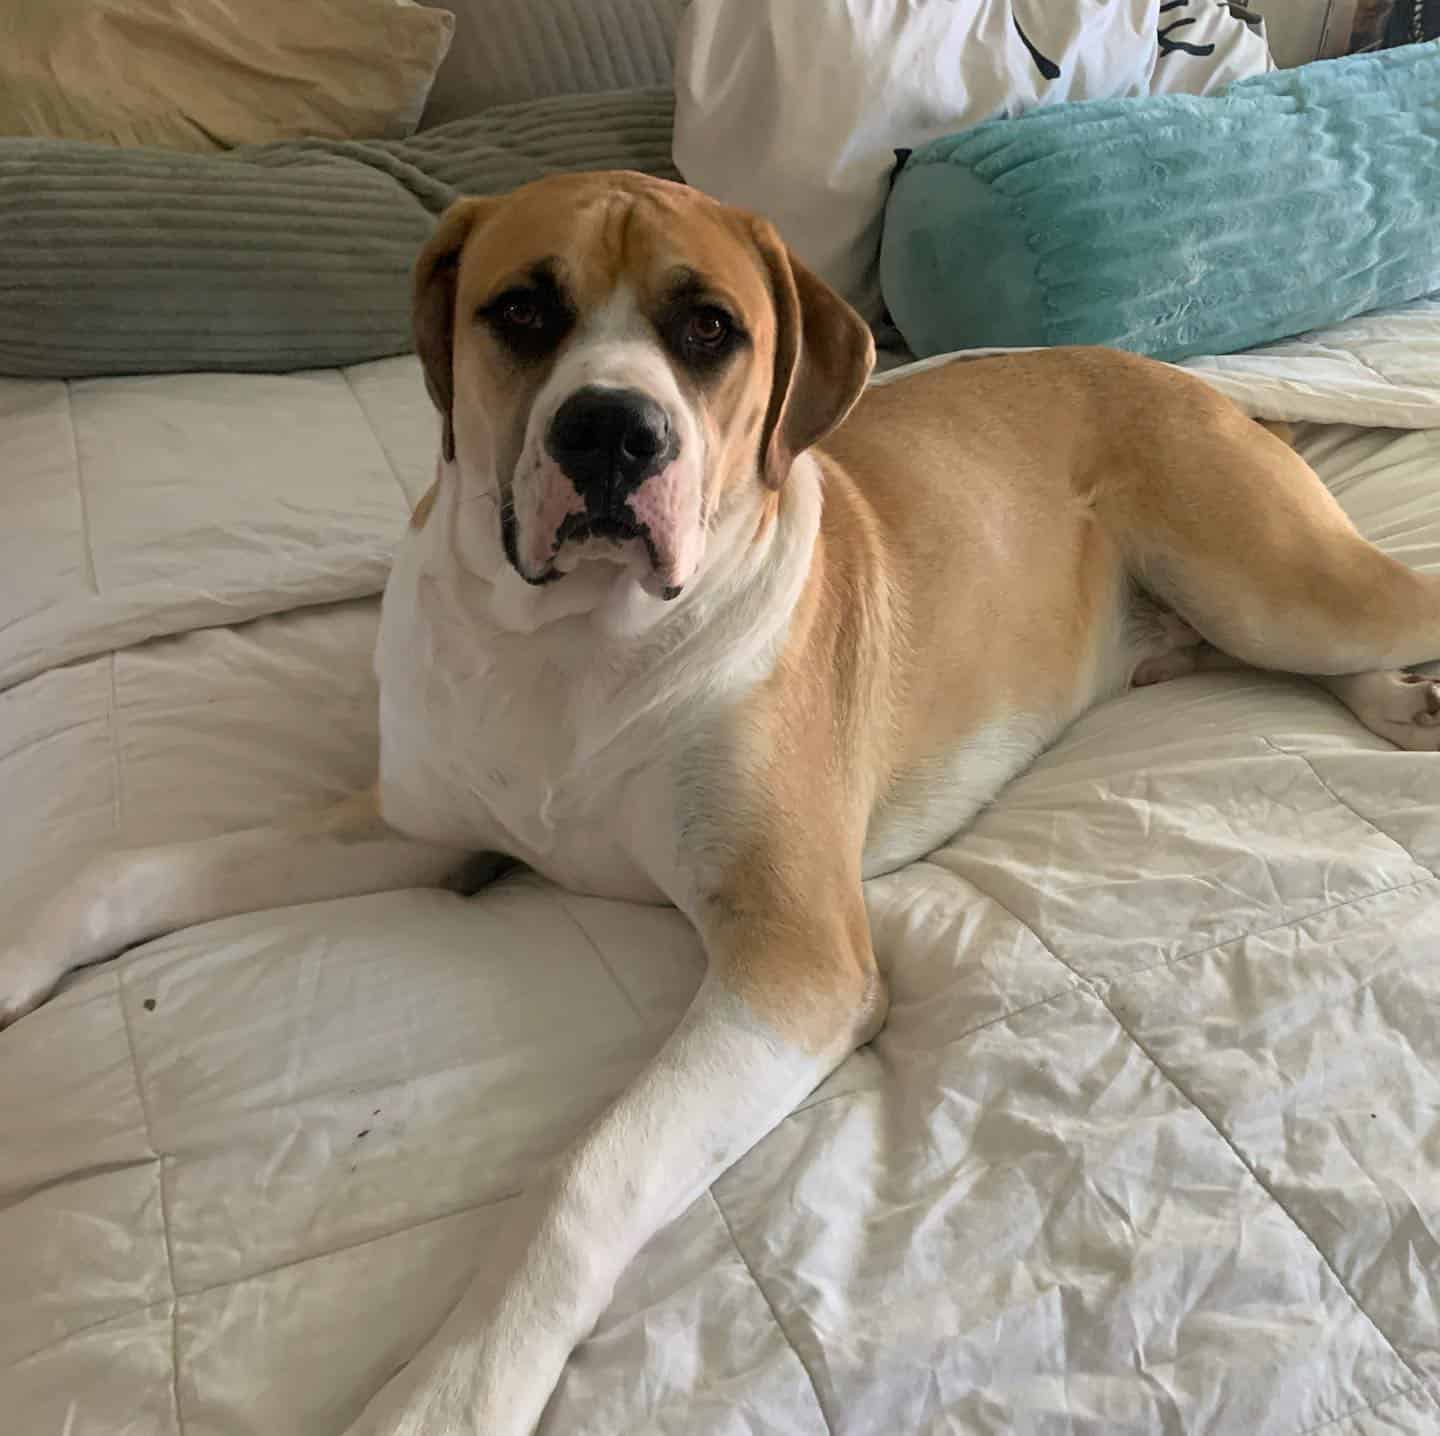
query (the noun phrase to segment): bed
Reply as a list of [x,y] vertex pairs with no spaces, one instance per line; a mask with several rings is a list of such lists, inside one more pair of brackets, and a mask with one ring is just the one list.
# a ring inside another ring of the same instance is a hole
[[[873,930],[894,998],[887,1027],[641,1254],[549,1404],[544,1433],[645,1433],[1233,1433],[1237,1436],[1419,1436],[1440,1426],[1440,756],[1395,752],[1305,681],[1250,673],[1195,676],[1130,693],[1085,717],[959,839],[867,889]],[[0,1035],[0,1427],[19,1436],[336,1436],[445,1314],[535,1174],[654,1052],[700,980],[698,943],[676,912],[571,896],[522,871],[469,898],[420,890],[247,915],[180,932],[74,976],[56,999]],[[61,382],[0,380],[0,460],[9,522],[0,534],[0,931],[91,852],[251,825],[364,784],[376,758],[371,648],[389,552],[432,472],[436,428],[413,357],[290,375],[196,374]],[[1257,414],[1298,422],[1298,444],[1366,534],[1411,564],[1440,571],[1440,298],[1263,349],[1188,365]]]

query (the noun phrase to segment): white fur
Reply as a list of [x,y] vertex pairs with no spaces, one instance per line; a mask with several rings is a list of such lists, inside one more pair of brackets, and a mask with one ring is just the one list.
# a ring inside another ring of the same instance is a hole
[[1371,731],[1407,751],[1440,752],[1440,680],[1426,674],[1392,670],[1382,670],[1348,675],[1318,677],[1315,681],[1336,695]]
[[[428,841],[500,850],[522,859],[567,888],[603,896],[689,905],[693,886],[676,847],[681,804],[673,777],[714,722],[770,671],[808,569],[819,517],[819,473],[810,458],[795,465],[776,523],[755,543],[755,508],[743,498],[711,533],[699,579],[676,600],[664,601],[642,592],[624,570],[596,563],[544,588],[527,584],[508,566],[494,531],[493,508],[471,504],[462,469],[450,471],[424,527],[403,545],[386,592],[377,657],[381,691],[381,790],[384,815],[397,828]],[[490,537],[463,532],[477,518]]]

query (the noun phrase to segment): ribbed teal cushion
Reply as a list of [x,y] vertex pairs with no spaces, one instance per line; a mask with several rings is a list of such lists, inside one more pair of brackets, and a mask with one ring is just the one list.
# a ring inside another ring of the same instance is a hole
[[910,156],[893,187],[885,222],[880,274],[887,306],[908,345],[921,357],[969,347],[1100,343],[1174,360],[1197,354],[1231,352],[1440,290],[1440,42],[1311,65],[1243,81],[1216,98],[1168,97],[1064,105],[985,125],[927,145]]
[[679,179],[670,159],[674,98],[667,88],[548,99],[501,107],[398,141],[299,141],[204,155],[32,139],[0,139],[0,376],[61,378],[196,369],[272,371],[353,363],[403,352],[411,346],[409,271],[437,216],[458,194],[499,193],[554,171],[628,167]]

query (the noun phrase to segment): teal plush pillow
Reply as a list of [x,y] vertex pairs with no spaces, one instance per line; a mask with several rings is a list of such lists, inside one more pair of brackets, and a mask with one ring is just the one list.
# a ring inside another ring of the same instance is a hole
[[910,348],[920,357],[972,347],[1104,344],[1174,360],[1202,353],[1232,352],[1440,290],[1440,42],[1325,62],[1242,81],[1215,98],[1170,97],[1068,104],[986,124],[915,151],[898,174],[887,209],[881,259],[882,288],[890,313]]

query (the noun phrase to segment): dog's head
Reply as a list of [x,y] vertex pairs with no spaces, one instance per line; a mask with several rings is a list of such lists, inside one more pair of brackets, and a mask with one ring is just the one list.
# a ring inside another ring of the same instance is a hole
[[702,565],[707,535],[726,513],[747,502],[761,511],[783,484],[795,457],[838,425],[860,394],[875,357],[870,332],[852,309],[789,254],[770,224],[677,184],[619,171],[546,178],[503,197],[460,200],[447,211],[415,267],[414,331],[430,394],[442,416],[444,457],[458,462],[463,482],[491,485],[505,558],[532,585],[550,583],[589,558],[625,564],[655,597],[674,598]]

